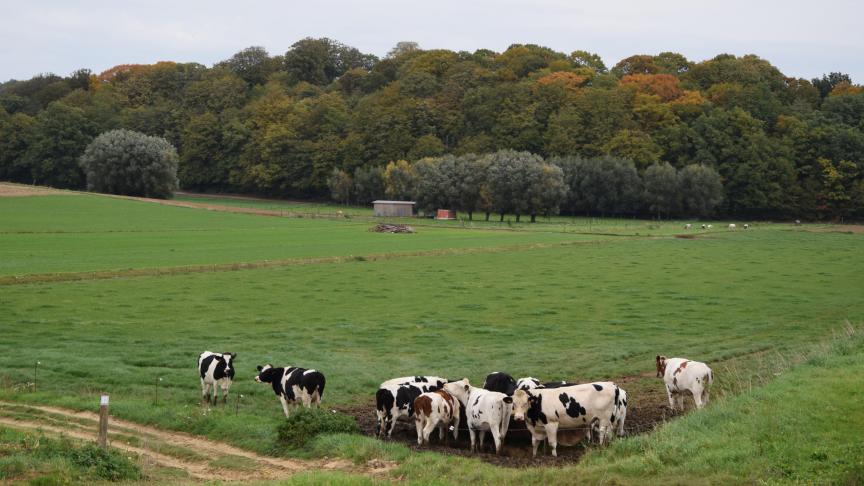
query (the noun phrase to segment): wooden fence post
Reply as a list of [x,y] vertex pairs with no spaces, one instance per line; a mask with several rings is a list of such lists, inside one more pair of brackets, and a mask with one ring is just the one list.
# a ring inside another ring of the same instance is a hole
[[100,400],[99,421],[99,426],[98,445],[103,449],[107,449],[108,427],[108,417],[109,395],[102,395]]

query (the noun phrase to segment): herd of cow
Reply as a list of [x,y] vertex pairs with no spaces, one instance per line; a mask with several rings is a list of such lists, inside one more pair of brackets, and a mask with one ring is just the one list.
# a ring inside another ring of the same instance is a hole
[[[709,224],[702,224],[700,229],[707,230],[713,229],[713,225]],[[732,231],[734,231],[737,229],[737,225],[734,223],[730,223],[727,228]],[[684,230],[689,230],[693,228],[692,223],[688,223],[683,226]],[[750,230],[750,225],[745,223],[742,227],[746,230]],[[796,220],[796,224],[800,224],[800,221]]]
[[[503,372],[494,372],[487,376],[482,388],[472,386],[467,378],[455,381],[433,376],[407,376],[384,381],[375,394],[378,437],[391,437],[398,420],[415,422],[418,445],[428,444],[433,430],[438,429],[439,440],[445,441],[448,429],[458,440],[459,424],[466,420],[472,452],[483,448],[486,432],[491,433],[496,453],[500,452],[511,421],[524,422],[531,435],[534,457],[540,444],[547,440],[553,456],[557,456],[558,430],[582,429],[587,431],[588,440],[603,444],[616,435],[623,436],[628,403],[627,393],[612,381],[577,384],[560,381],[543,383],[532,377],[517,379]],[[256,383],[270,383],[288,418],[291,406],[318,407],[322,398],[326,381],[324,375],[317,370],[292,367],[275,368],[269,364],[257,367]],[[691,394],[697,409],[708,403],[709,388],[713,381],[713,373],[705,363],[679,358],[669,358],[657,355],[656,362],[657,377],[664,380],[670,408],[684,410],[684,393]],[[198,366],[203,398],[208,404],[217,402],[219,388],[225,403],[235,374],[234,364],[236,353],[215,353],[207,351],[199,355]]]

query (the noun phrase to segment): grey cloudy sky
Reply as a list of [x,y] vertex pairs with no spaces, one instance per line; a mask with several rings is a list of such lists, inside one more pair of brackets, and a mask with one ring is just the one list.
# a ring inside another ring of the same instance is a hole
[[422,47],[472,51],[481,47],[503,52],[511,43],[536,43],[566,53],[579,49],[599,53],[609,67],[628,55],[676,51],[697,62],[721,53],[756,54],[771,62],[787,75],[810,78],[832,71],[848,72],[857,83],[864,83],[864,4],[861,0],[785,1],[731,0],[609,0],[473,1],[469,0],[397,1],[386,0],[303,2],[259,0],[149,1],[0,0],[0,80],[28,78],[39,72],[52,72],[64,75],[84,66],[98,72],[121,63],[150,63],[162,60],[202,63],[209,66],[250,45],[262,45],[272,54],[282,54],[297,40],[308,36],[332,38],[382,57],[397,41],[414,40]]

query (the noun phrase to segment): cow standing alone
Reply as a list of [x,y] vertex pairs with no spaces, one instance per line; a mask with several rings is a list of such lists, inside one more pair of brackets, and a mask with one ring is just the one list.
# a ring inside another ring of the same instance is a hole
[[222,389],[223,395],[223,403],[227,403],[227,398],[235,373],[233,365],[233,361],[236,357],[236,353],[215,353],[206,351],[199,355],[198,362],[198,373],[200,377],[202,389],[202,400],[213,404],[217,403],[218,397],[218,392],[217,387]]
[[271,384],[274,392],[279,398],[286,418],[289,418],[289,404],[296,406],[298,401],[305,407],[318,407],[322,398],[326,381],[322,373],[313,369],[306,369],[295,367],[285,367],[275,368],[268,364],[263,366],[257,366],[259,373],[255,378],[255,382]]
[[697,409],[701,408],[709,402],[709,388],[713,381],[713,372],[705,363],[679,358],[668,358],[658,355],[656,357],[657,377],[663,378],[668,396],[670,408],[674,411],[676,407],[675,401],[680,409],[684,411],[684,393],[689,391],[692,395]]

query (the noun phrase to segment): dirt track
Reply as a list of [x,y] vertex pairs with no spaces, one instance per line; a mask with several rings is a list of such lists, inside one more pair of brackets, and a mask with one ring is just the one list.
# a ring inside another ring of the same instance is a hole
[[54,189],[46,187],[0,182],[0,197],[12,197],[33,196],[56,195],[65,195],[74,194],[74,192]]
[[[267,457],[226,444],[197,436],[155,428],[111,417],[110,422],[110,445],[119,449],[137,454],[160,466],[182,470],[190,477],[197,480],[243,481],[284,478],[304,471],[334,470],[380,476],[393,468],[393,464],[376,461],[362,467],[343,459],[303,460]],[[39,430],[52,435],[63,435],[84,440],[96,440],[98,415],[90,412],[80,412],[56,407],[0,402],[0,409],[39,412],[33,419],[22,420],[0,416],[0,424],[13,428]],[[221,458],[241,458],[254,465],[240,470],[218,466]],[[175,452],[175,456],[156,451],[159,444],[168,445]],[[138,440],[134,446],[123,441],[123,436],[135,436]],[[177,450],[185,452],[177,456]]]

